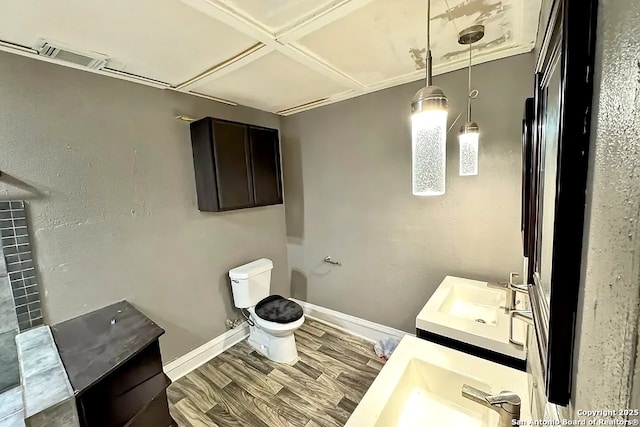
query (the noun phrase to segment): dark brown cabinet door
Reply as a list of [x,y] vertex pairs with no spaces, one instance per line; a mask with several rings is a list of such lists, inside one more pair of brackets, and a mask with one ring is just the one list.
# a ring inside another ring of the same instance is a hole
[[273,129],[249,127],[249,138],[251,150],[251,161],[253,181],[253,186],[255,206],[262,206],[282,203],[282,192],[280,170],[280,160],[278,131]]
[[277,130],[211,118],[204,118],[190,124],[198,204],[199,211],[216,212],[259,206],[278,204],[283,202],[282,191],[279,138]]
[[215,120],[213,120],[213,154],[215,165],[219,210],[229,210],[253,206],[253,194],[249,150],[247,126],[240,124]]
[[190,128],[194,164],[195,180],[197,195],[198,210],[203,211],[214,212],[219,210],[216,180],[213,159],[212,132],[213,132],[213,121],[207,118],[191,123]]

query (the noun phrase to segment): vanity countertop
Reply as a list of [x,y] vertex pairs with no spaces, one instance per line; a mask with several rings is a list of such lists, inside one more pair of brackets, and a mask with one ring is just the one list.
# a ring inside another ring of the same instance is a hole
[[79,395],[115,370],[159,338],[165,331],[125,300],[58,324],[51,328],[59,353],[66,370],[75,394]]
[[[504,308],[506,304],[506,290],[493,288],[486,282],[450,276],[446,276],[434,293],[416,317],[416,328],[419,334],[423,331],[493,352],[517,360],[523,370],[526,357],[526,348],[514,345],[509,340],[510,319],[509,314]],[[519,320],[513,320],[513,338],[519,342],[526,342],[527,325]],[[524,309],[524,297],[518,294],[519,301],[516,306],[519,309]]]

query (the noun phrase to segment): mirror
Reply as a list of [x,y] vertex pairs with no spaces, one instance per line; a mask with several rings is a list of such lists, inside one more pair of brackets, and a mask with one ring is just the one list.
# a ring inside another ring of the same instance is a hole
[[522,225],[524,254],[527,259],[527,280],[535,330],[545,383],[545,392],[549,402],[566,406],[570,401],[575,327],[580,282],[589,144],[590,116],[593,87],[593,70],[597,0],[549,0],[544,4],[541,25],[546,25],[536,65],[534,100],[527,100],[523,125],[523,175],[523,200]]
[[538,229],[537,239],[539,243],[536,256],[539,261],[535,273],[539,275],[538,282],[547,307],[550,303],[554,232],[556,187],[560,112],[560,72],[559,55],[556,55],[549,69],[547,81],[542,82],[543,87],[541,103],[542,107],[541,123],[539,175],[538,214],[542,225]]

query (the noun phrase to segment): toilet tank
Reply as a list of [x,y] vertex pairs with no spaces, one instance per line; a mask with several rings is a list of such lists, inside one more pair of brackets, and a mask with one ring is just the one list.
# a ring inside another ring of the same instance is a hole
[[263,258],[235,268],[229,271],[229,275],[231,282],[234,301],[234,305],[238,308],[248,308],[254,306],[261,300],[270,295],[270,287],[271,271],[273,268],[273,264],[271,260]]

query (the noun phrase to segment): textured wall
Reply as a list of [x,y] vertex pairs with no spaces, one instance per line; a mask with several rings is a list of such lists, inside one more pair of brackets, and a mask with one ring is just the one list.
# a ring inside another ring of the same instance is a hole
[[601,0],[598,19],[595,86],[589,184],[585,233],[586,254],[578,331],[574,409],[624,408],[631,407],[631,377],[635,368],[638,337],[640,278],[640,109],[640,46],[637,42],[637,30],[640,26],[640,4],[635,0]]
[[[560,408],[560,415],[566,418],[578,418],[576,411],[582,409],[603,409],[640,408],[640,376],[636,374],[638,367],[638,323],[640,319],[640,112],[640,46],[637,42],[637,30],[640,26],[640,4],[635,0],[601,0],[599,5],[589,173],[584,239],[583,274],[576,331],[577,338],[574,362],[572,401],[567,408]],[[543,383],[538,367],[534,365],[535,381],[541,387]],[[540,404],[545,405],[544,397],[536,394]]]
[[167,330],[161,341],[165,362],[181,355],[225,331],[224,319],[235,316],[226,273],[231,267],[261,257],[274,259],[273,291],[287,295],[288,285],[284,206],[275,206],[219,214],[201,213],[197,210],[192,158],[188,125],[173,119],[177,113],[199,118],[207,115],[272,127],[279,127],[279,118],[275,115],[241,107],[231,107],[193,97],[91,74],[0,52],[0,169],[7,174],[0,179],[0,199],[26,199],[29,203],[33,243],[41,281],[46,321],[55,323],[126,298]]
[[[415,331],[415,317],[446,274],[481,279],[505,279],[509,272],[521,270],[520,224],[521,124],[525,100],[532,92],[533,55],[527,54],[478,66],[473,69],[474,85],[481,92],[474,104],[474,118],[479,124],[482,132],[479,177],[458,177],[457,133],[465,118],[464,114],[448,137],[447,194],[440,197],[415,197],[411,195],[411,160],[410,101],[424,82],[415,82],[288,117],[283,119],[283,153],[289,258],[293,295],[317,304],[408,331]],[[450,122],[465,109],[467,89],[467,71],[460,71],[435,77],[435,83],[443,88],[450,100]],[[342,267],[331,267],[321,261],[327,254],[344,263]]]

